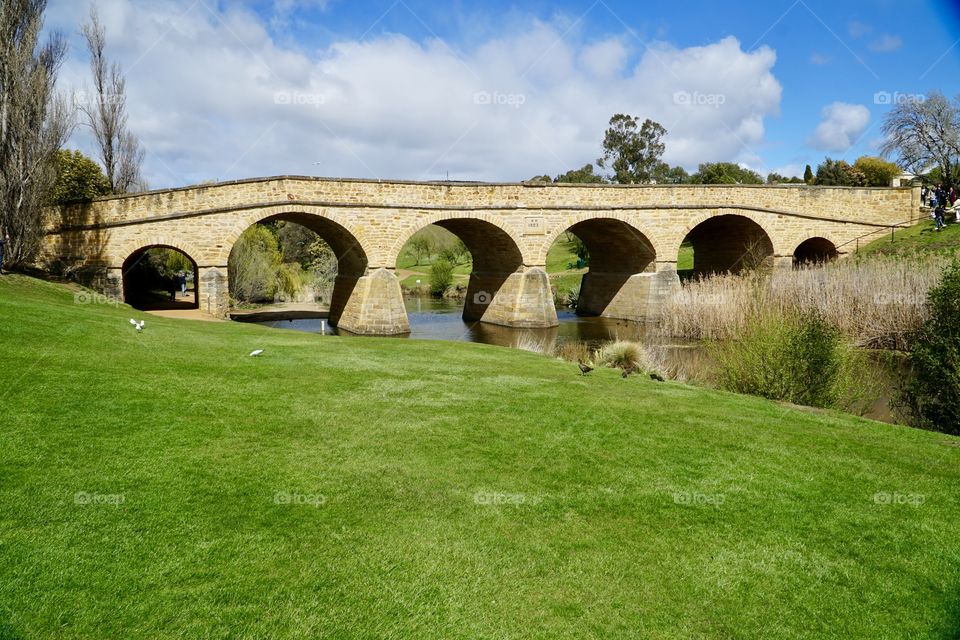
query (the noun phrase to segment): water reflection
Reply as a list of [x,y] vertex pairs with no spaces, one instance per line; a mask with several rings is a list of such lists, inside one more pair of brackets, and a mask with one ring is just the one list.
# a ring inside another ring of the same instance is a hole
[[[415,339],[471,342],[513,347],[521,340],[532,341],[550,347],[561,341],[575,340],[596,343],[613,339],[638,340],[645,336],[645,326],[640,323],[602,318],[577,316],[572,310],[558,310],[559,327],[544,329],[518,329],[478,322],[467,322],[462,319],[463,306],[461,302],[426,298],[406,298],[405,302],[411,330],[405,337]],[[289,320],[268,320],[256,323],[273,328],[283,328],[330,335],[353,335],[330,326],[325,319],[315,317]]]

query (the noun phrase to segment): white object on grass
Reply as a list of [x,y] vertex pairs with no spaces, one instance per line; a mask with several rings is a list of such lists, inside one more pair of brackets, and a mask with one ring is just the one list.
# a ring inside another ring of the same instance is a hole
[[263,353],[263,349],[258,349],[253,351],[249,354],[251,357],[255,357],[259,356]]
[[138,333],[142,331],[145,324],[145,321],[142,320],[138,322],[134,319],[130,319],[130,323],[135,327]]

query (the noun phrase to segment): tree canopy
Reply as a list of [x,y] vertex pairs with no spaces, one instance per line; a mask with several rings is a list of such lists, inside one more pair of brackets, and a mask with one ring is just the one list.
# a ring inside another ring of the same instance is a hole
[[751,170],[743,168],[733,163],[723,162],[699,164],[698,171],[691,176],[691,183],[696,184],[763,184],[763,180],[760,175]]
[[654,177],[654,172],[665,150],[665,145],[662,140],[667,133],[666,129],[657,122],[647,119],[640,125],[637,117],[617,113],[611,119],[603,141],[603,156],[596,161],[601,168],[609,168],[613,173],[613,181],[623,184],[643,184],[651,182]]
[[56,156],[56,180],[50,192],[49,201],[55,204],[60,204],[73,202],[88,201],[111,193],[110,185],[106,176],[98,164],[78,150],[59,150]]
[[886,139],[881,148],[881,153],[886,157],[894,157],[899,167],[918,175],[923,175],[934,167],[940,168],[942,180],[949,186],[955,186],[955,170],[960,162],[960,100],[950,101],[940,92],[932,92],[922,100],[910,100],[896,104],[885,116],[882,129]]

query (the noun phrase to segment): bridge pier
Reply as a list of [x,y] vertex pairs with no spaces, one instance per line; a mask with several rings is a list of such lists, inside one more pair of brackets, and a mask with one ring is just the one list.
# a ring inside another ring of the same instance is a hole
[[[337,294],[331,305],[331,322],[339,328],[355,334],[370,335],[395,335],[409,333],[410,329],[399,281],[393,270],[379,268],[357,279],[344,302]],[[347,284],[338,282],[338,287]]]
[[464,309],[463,318],[468,321],[478,321],[515,328],[547,328],[559,325],[548,275],[544,266],[527,267],[510,274],[489,274],[471,273]]
[[227,267],[209,266],[211,267],[198,267],[195,277],[197,290],[199,297],[197,301],[199,309],[216,317],[222,318],[227,316],[230,309],[229,284]]
[[595,316],[641,322],[653,319],[657,316],[659,305],[679,287],[679,278],[677,274],[675,262],[658,262],[654,272],[634,273],[606,273],[590,271],[583,277],[576,311],[578,315]]

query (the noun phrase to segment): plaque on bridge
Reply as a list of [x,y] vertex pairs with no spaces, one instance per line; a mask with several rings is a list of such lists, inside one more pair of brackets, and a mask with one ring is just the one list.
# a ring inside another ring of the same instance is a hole
[[525,235],[544,235],[546,232],[546,227],[544,217],[540,216],[529,216],[525,218]]

